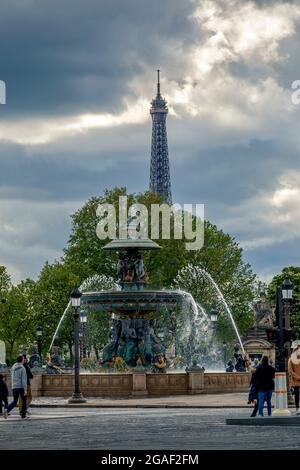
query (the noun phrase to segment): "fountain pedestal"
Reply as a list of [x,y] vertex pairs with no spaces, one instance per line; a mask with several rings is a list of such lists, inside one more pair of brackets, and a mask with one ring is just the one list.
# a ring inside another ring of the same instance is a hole
[[133,371],[132,379],[132,396],[144,396],[148,395],[147,385],[146,376],[146,372],[144,371]]
[[204,370],[200,370],[196,371],[189,371],[187,372],[188,376],[188,394],[192,395],[204,393]]

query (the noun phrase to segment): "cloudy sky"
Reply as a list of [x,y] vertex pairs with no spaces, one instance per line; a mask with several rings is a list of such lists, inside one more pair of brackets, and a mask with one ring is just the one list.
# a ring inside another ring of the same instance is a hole
[[156,69],[161,68],[162,93],[169,103],[168,131],[173,197],[175,203],[205,203],[206,217],[236,238],[245,249],[245,258],[262,278],[267,280],[286,265],[300,265],[300,106],[292,102],[292,83],[300,77],[300,1],[268,0],[264,1],[228,0],[26,0],[0,0],[0,79],[6,82],[7,103],[0,106],[0,264],[5,264],[16,282],[27,276],[36,277],[45,260],[60,259],[70,231],[70,215],[90,197],[102,193],[104,188],[125,184],[131,192],[148,189],[151,133],[150,101],[155,92]]

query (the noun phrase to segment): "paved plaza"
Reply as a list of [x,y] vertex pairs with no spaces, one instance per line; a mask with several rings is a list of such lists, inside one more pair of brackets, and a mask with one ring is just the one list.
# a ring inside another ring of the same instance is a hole
[[175,409],[159,408],[135,408],[127,409],[114,407],[102,409],[96,408],[73,408],[67,409],[59,408],[33,408],[30,420],[22,421],[13,415],[6,420],[0,417],[0,449],[12,450],[17,449],[77,449],[84,450],[99,449],[103,450],[132,449],[182,450],[245,449],[300,449],[300,438],[299,427],[230,426],[226,425],[226,418],[243,417],[249,416],[249,410],[236,408],[227,409],[217,408],[190,409],[186,408]]
[[[159,397],[139,397],[117,398],[111,398],[89,397],[83,406],[88,408],[95,407],[113,408],[116,407],[122,408],[149,407],[173,407],[219,408],[236,408],[250,408],[247,404],[247,394],[243,393],[226,393],[222,394],[209,394],[183,395]],[[77,407],[77,405],[69,405],[67,399],[59,397],[35,397],[32,407],[45,407],[62,408]]]

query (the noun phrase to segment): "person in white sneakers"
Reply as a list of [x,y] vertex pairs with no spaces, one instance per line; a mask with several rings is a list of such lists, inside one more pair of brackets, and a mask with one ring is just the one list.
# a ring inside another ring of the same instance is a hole
[[27,376],[25,368],[23,365],[24,361],[23,355],[19,355],[17,358],[17,361],[13,366],[11,370],[11,377],[13,397],[13,401],[8,405],[7,410],[8,414],[18,403],[19,396],[21,396],[22,402],[22,419],[26,419],[26,406],[27,384]]

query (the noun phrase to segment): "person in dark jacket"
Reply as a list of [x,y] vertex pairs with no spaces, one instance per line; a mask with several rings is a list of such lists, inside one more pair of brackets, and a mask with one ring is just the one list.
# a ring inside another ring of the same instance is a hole
[[0,416],[2,416],[2,410],[3,404],[1,403],[4,403],[4,412],[3,414],[4,418],[7,418],[7,414],[8,398],[8,389],[6,384],[3,379],[4,379],[4,377],[1,373],[0,376]]
[[258,396],[256,386],[256,368],[254,368],[250,370],[252,373],[250,382],[248,398],[248,404],[249,404],[253,403],[254,407],[251,415],[249,416],[252,417],[256,417],[256,415],[258,411]]
[[[26,410],[26,414],[30,414],[28,410],[29,407],[32,401],[32,399],[31,380],[33,379],[33,375],[30,368],[28,364],[28,360],[25,354],[23,354],[24,360],[23,366],[25,367],[27,378],[27,391]],[[22,400],[20,396],[18,404],[19,406],[19,413],[21,417],[22,415]]]
[[266,401],[267,404],[268,416],[271,416],[271,403],[272,393],[274,389],[274,385],[275,369],[269,365],[269,360],[267,356],[263,356],[260,364],[257,368],[256,373],[256,388],[258,396],[258,409],[259,417],[263,417],[263,412],[264,402]]

